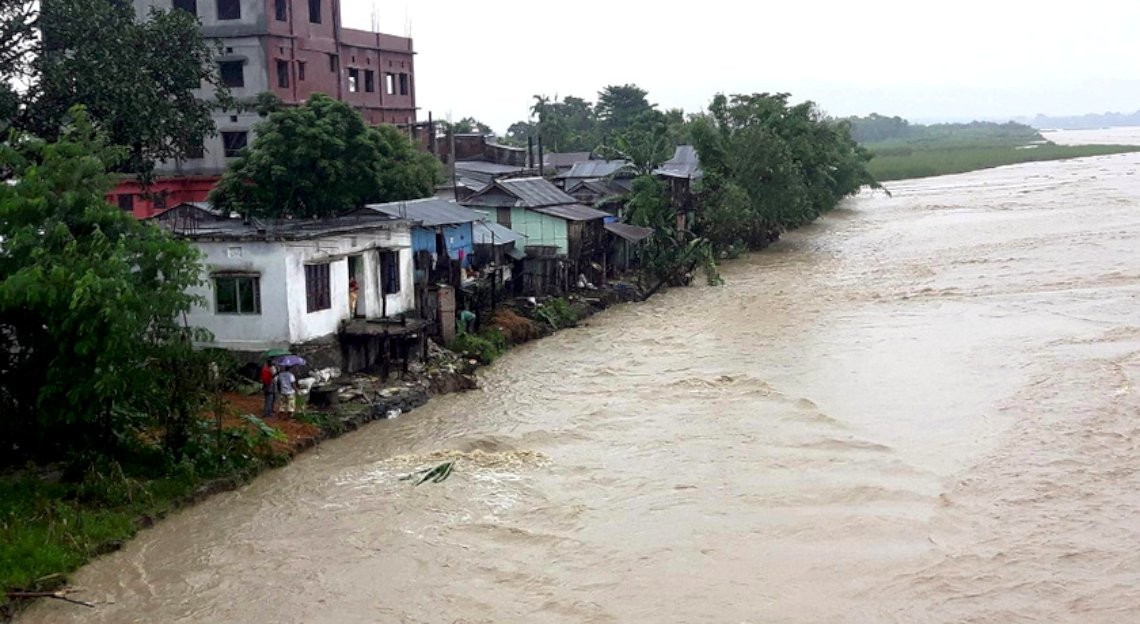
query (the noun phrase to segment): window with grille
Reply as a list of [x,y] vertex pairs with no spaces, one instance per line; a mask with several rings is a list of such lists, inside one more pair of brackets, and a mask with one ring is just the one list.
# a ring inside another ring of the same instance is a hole
[[241,18],[241,9],[240,0],[217,0],[217,20],[236,20]]
[[246,147],[248,139],[248,133],[244,131],[237,131],[233,132],[221,132],[224,149],[224,157],[231,158],[239,156],[242,149]]
[[305,265],[305,278],[307,305],[307,312],[314,312],[331,308],[330,263]]
[[276,63],[277,83],[280,88],[289,88],[289,63],[284,60],[277,60]]
[[220,75],[223,83],[228,87],[244,87],[243,61],[224,61],[219,63]]
[[261,314],[260,303],[260,296],[259,277],[250,275],[231,275],[225,276],[219,275],[214,277],[215,293],[215,314],[252,315],[257,315]]
[[395,251],[381,251],[379,255],[380,263],[380,271],[382,294],[386,295],[399,293],[401,289],[401,284],[399,264],[399,254]]
[[287,4],[287,0],[275,0],[275,17],[277,21],[287,21],[288,17]]
[[179,10],[185,11],[191,15],[197,15],[197,11],[196,0],[173,0],[173,8]]

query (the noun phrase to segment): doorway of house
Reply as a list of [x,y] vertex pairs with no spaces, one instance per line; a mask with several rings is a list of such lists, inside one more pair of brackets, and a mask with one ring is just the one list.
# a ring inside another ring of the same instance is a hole
[[363,272],[363,258],[359,255],[349,256],[348,261],[349,306],[350,318],[360,318],[364,317],[365,304],[363,292],[365,282]]

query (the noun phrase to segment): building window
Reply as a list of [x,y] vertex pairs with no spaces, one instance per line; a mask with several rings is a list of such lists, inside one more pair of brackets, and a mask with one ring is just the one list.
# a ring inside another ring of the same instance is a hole
[[318,24],[321,23],[321,0],[309,0],[309,22]]
[[310,313],[331,308],[330,281],[330,264],[305,265],[305,281],[306,287],[307,309]]
[[359,81],[359,71],[356,69],[348,69],[348,89],[350,93],[358,92],[359,88],[358,79]]
[[275,17],[277,21],[287,21],[288,17],[287,0],[275,0]]
[[231,132],[221,132],[224,149],[224,157],[231,158],[239,156],[241,151],[247,146],[248,137],[248,133],[244,131],[235,131]]
[[287,61],[281,60],[277,60],[276,63],[277,83],[280,88],[289,88],[289,65]]
[[385,73],[385,93],[389,95],[395,95],[395,75],[391,73]]
[[185,11],[191,15],[197,15],[197,11],[196,0],[173,0],[173,8],[179,10]]
[[134,194],[119,194],[117,197],[117,203],[119,208],[124,211],[133,212],[134,204]]
[[364,76],[365,80],[364,89],[365,91],[370,93],[375,91],[374,76],[374,72],[371,70],[364,70]]
[[306,63],[302,61],[298,61],[297,65],[298,69],[298,81],[305,81],[305,69]]
[[338,72],[338,56],[334,54],[329,54],[329,71],[334,73]]
[[399,73],[399,83],[400,95],[405,95],[405,96],[409,94],[409,75],[405,73]]
[[511,213],[511,207],[498,207],[496,210],[496,223],[506,228],[510,229],[512,224]]
[[257,315],[261,314],[259,276],[234,275],[232,276],[214,276],[215,294],[215,314]]
[[219,63],[220,73],[223,82],[227,87],[236,88],[244,87],[243,61],[224,61]]
[[240,0],[217,0],[217,20],[236,20],[241,18],[241,9]]
[[401,288],[401,284],[399,264],[399,253],[396,251],[382,251],[379,253],[382,294],[386,295],[399,293]]
[[167,202],[168,191],[160,191],[160,192],[152,195],[152,208],[155,210],[164,210],[168,207]]

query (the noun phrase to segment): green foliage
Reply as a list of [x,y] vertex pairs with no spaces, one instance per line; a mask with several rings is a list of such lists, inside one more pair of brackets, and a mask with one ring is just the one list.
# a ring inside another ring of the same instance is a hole
[[493,130],[487,125],[472,117],[465,117],[451,125],[447,122],[440,122],[443,128],[458,134],[465,134],[476,133],[486,135],[494,134]]
[[509,343],[498,328],[489,328],[476,333],[462,333],[447,347],[452,351],[474,359],[485,365],[490,364],[509,349]]
[[1140,151],[1140,146],[1115,145],[1062,146],[1049,143],[1033,147],[993,146],[964,146],[940,148],[931,146],[925,149],[890,150],[883,153],[876,152],[875,158],[868,166],[869,171],[881,181],[917,178],[960,173],[1019,163],[1047,161]]
[[407,137],[392,126],[370,127],[350,105],[317,93],[304,105],[271,113],[267,120],[256,126],[256,139],[227,170],[210,198],[218,207],[247,214],[270,217],[322,217],[346,213],[367,203],[415,199],[429,196],[442,175],[441,165],[429,154],[419,152]]
[[1014,122],[1001,123],[979,122],[925,125],[912,124],[898,117],[889,117],[873,114],[867,117],[851,117],[844,120],[851,125],[851,137],[863,145],[879,144],[878,147],[891,147],[939,145],[945,147],[955,144],[976,146],[985,145],[1021,145],[1044,140],[1039,131],[1029,126]]
[[158,424],[169,428],[167,441],[176,449],[184,443],[183,417],[202,397],[201,387],[182,387],[183,373],[195,365],[191,340],[202,335],[175,322],[198,300],[186,291],[201,280],[197,250],[150,224],[140,222],[105,202],[102,195],[111,185],[104,167],[122,154],[94,133],[81,109],[70,113],[76,122],[56,144],[24,137],[0,148],[0,167],[13,171],[15,182],[0,185],[0,406],[0,460],[14,461],[23,456],[51,459],[107,452],[136,446],[144,429]]
[[698,191],[705,213],[697,228],[723,256],[744,246],[755,250],[771,243],[784,231],[809,223],[834,207],[844,197],[858,192],[864,186],[879,187],[865,166],[872,156],[851,138],[849,123],[826,118],[811,101],[789,106],[787,94],[718,95],[709,107],[709,114],[693,120],[690,129],[706,175]]
[[665,285],[686,285],[691,282],[693,272],[700,268],[705,274],[709,284],[719,284],[720,280],[710,242],[688,230],[678,228],[677,214],[665,188],[664,184],[650,175],[643,175],[634,180],[631,194],[626,206],[627,220],[632,224],[653,229],[655,233],[637,248],[640,262],[642,277],[656,282],[646,292],[646,297]]
[[543,302],[540,307],[535,311],[537,315],[548,323],[552,329],[557,330],[575,326],[579,319],[579,315],[569,303],[566,299],[559,297]]
[[[25,46],[19,63],[27,67],[25,79],[30,86],[24,93],[15,127],[49,140],[58,139],[73,106],[84,105],[94,124],[106,133],[111,143],[128,148],[127,158],[115,163],[119,171],[149,174],[157,161],[183,157],[205,137],[216,132],[211,117],[213,103],[196,98],[193,92],[205,85],[213,91],[219,104],[228,105],[232,102],[213,61],[216,45],[204,41],[197,19],[183,11],[152,10],[145,20],[137,20],[132,3],[100,0],[61,0],[42,3],[38,23],[43,35],[30,49]],[[8,14],[0,10],[0,32],[8,25]]]

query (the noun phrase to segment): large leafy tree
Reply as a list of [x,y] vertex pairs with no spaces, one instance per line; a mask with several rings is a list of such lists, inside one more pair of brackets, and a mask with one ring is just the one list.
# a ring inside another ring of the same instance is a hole
[[[15,127],[49,140],[58,138],[73,105],[83,105],[95,126],[105,133],[112,144],[127,147],[126,157],[114,165],[117,171],[149,174],[157,161],[183,157],[205,137],[215,132],[210,112],[215,105],[233,105],[213,62],[217,46],[203,39],[197,19],[185,12],[151,10],[146,19],[138,20],[130,2],[99,0],[53,0],[32,5],[16,0],[0,0],[0,35],[14,34],[14,41],[0,44],[0,74],[19,72],[19,79],[26,87],[18,99],[0,92],[0,117],[7,106]],[[212,102],[196,97],[194,92],[204,86],[214,93]],[[34,23],[42,36],[27,38],[27,24]]]
[[789,106],[787,94],[716,95],[709,108],[709,113],[694,120],[690,127],[706,176],[700,188],[706,210],[701,229],[721,251],[739,246],[760,248],[775,240],[782,232],[809,222],[835,207],[843,197],[856,193],[863,185],[878,186],[865,167],[871,156],[851,139],[849,124],[826,118],[811,101]]
[[271,113],[266,120],[255,127],[256,139],[227,170],[210,198],[217,206],[246,214],[270,217],[317,217],[337,215],[360,207],[366,203],[414,199],[430,196],[441,173],[441,166],[431,155],[417,151],[406,136],[390,126],[370,127],[349,105],[317,93],[306,104]]
[[178,320],[196,301],[186,290],[200,281],[197,251],[151,224],[140,222],[104,201],[103,196],[112,184],[105,168],[122,157],[123,150],[108,148],[81,112],[70,114],[76,125],[64,131],[58,143],[23,136],[0,148],[0,165],[14,173],[12,184],[0,184],[0,454],[5,459],[24,456],[52,459],[75,453],[106,452],[138,440],[139,432],[161,427],[173,439],[185,440],[187,395],[175,396],[162,371],[178,370],[191,356],[192,331],[178,325]]
[[630,127],[636,120],[656,107],[647,100],[648,92],[633,84],[611,85],[606,87],[599,93],[595,113],[603,129],[607,131],[621,130]]

